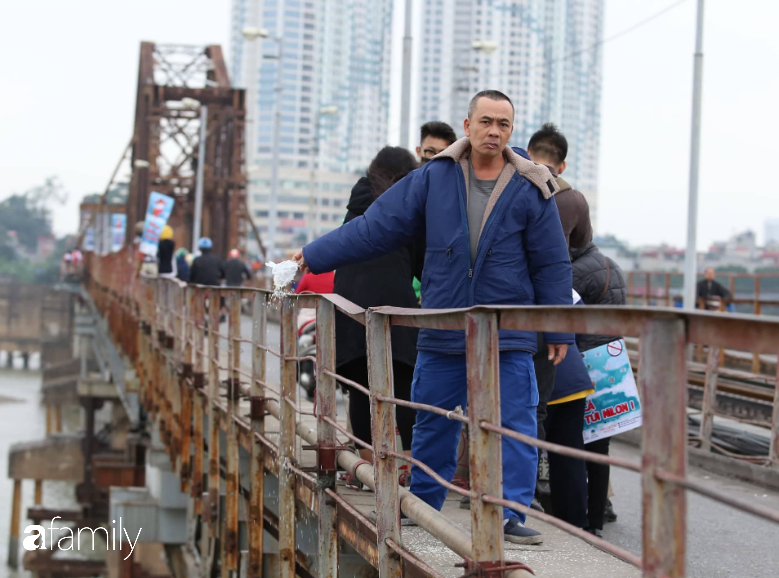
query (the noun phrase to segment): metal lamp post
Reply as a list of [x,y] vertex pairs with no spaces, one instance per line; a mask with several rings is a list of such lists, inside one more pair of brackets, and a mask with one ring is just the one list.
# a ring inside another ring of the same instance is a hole
[[279,181],[278,169],[279,165],[279,147],[281,116],[280,101],[282,86],[283,41],[282,37],[271,37],[267,29],[251,27],[247,27],[242,30],[243,37],[251,41],[261,38],[272,39],[277,45],[278,51],[276,56],[265,56],[264,58],[277,59],[277,76],[274,89],[275,93],[273,114],[274,120],[272,143],[271,180],[271,190],[269,208],[267,253],[265,257],[266,261],[273,258],[275,251],[277,220],[278,213],[277,208]]
[[192,254],[198,253],[198,241],[201,235],[202,221],[204,177],[205,153],[207,133],[207,106],[192,98],[184,98],[181,102],[184,107],[188,109],[195,109],[200,108],[200,125],[198,151],[198,157],[196,178],[195,201],[194,213],[192,231]]
[[698,0],[697,11],[696,46],[694,58],[694,73],[690,163],[688,209],[687,240],[685,259],[683,305],[685,309],[695,309],[696,302],[697,254],[696,250],[699,176],[700,144],[702,99],[703,45],[704,0]]

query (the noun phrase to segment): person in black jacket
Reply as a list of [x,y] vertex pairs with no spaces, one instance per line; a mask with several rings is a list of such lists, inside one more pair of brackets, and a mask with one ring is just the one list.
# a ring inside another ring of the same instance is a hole
[[222,280],[225,276],[223,261],[216,255],[212,253],[212,243],[211,239],[207,237],[203,237],[198,241],[198,245],[201,255],[194,259],[190,272],[189,284],[212,286],[220,286]]
[[[579,294],[586,305],[625,305],[627,301],[627,291],[624,276],[619,266],[612,260],[601,253],[591,241],[584,249],[570,249],[572,268],[573,287]],[[608,497],[610,469],[608,465],[587,462],[588,494],[588,530],[597,536],[601,536],[604,521],[615,521],[617,517]],[[579,351],[584,352],[622,338],[617,336],[577,334],[576,338]],[[610,438],[606,437],[587,444],[584,449],[608,456]]]
[[158,275],[161,277],[176,278],[176,265],[174,256],[175,246],[175,242],[173,239],[173,229],[166,224],[161,231],[157,254],[158,268]]
[[223,266],[225,277],[225,282],[228,287],[239,287],[243,285],[244,280],[248,281],[253,277],[244,261],[240,257],[240,253],[237,249],[233,249],[228,254],[229,260]]
[[696,307],[711,310],[718,310],[720,301],[725,303],[726,306],[732,300],[732,296],[729,290],[715,280],[716,274],[714,269],[710,267],[705,270],[703,279],[696,284]]
[[[425,251],[424,242],[420,242],[370,261],[338,268],[335,274],[334,292],[364,308],[379,306],[419,307],[412,283],[414,276],[421,278],[421,268]],[[360,178],[351,191],[345,223],[363,214],[381,194],[417,167],[415,159],[406,149],[388,146],[382,149],[372,161],[365,177]],[[336,366],[338,374],[368,387],[368,370],[365,327],[341,313],[336,313]],[[418,329],[393,325],[391,332],[394,384],[394,396],[400,399],[410,400],[411,386],[417,354],[416,347]],[[370,401],[364,393],[351,389],[349,400],[350,417],[354,435],[367,443],[372,443]],[[417,413],[413,409],[397,406],[396,417],[404,451],[410,455],[412,433]],[[372,461],[371,452],[360,449],[361,458]]]

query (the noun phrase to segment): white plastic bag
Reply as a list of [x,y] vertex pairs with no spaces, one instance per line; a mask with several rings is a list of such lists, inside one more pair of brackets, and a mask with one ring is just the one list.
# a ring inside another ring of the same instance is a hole
[[275,263],[271,261],[266,262],[266,265],[272,269],[274,285],[274,296],[279,297],[283,295],[285,287],[287,287],[294,279],[298,271],[298,266],[296,262],[289,260],[287,260],[280,263]]

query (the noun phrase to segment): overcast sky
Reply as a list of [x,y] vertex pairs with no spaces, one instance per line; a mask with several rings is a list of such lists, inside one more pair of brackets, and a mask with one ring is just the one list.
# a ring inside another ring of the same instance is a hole
[[[48,175],[59,175],[72,197],[67,206],[55,212],[55,228],[59,234],[76,230],[78,200],[85,194],[103,190],[124,147],[132,135],[139,42],[145,39],[164,43],[221,44],[229,51],[230,2],[226,0],[39,0],[27,2],[0,2],[0,47],[6,55],[0,101],[0,199],[40,183]],[[685,242],[688,182],[695,0],[690,0],[643,27],[605,45],[599,192],[599,233],[612,233],[634,245],[665,242],[680,246]],[[771,180],[779,130],[779,35],[775,34],[779,5],[775,0],[708,0],[706,8],[704,95],[698,247],[751,227],[762,241],[764,220],[779,217],[779,197]],[[674,0],[606,0],[606,39],[671,4]],[[399,18],[394,31],[398,39],[402,31]],[[391,121],[398,119],[398,110],[392,110]]]

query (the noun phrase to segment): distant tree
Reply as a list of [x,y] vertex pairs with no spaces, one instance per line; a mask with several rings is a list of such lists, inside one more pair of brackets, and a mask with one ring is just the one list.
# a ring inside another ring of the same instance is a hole
[[52,176],[45,179],[43,184],[29,189],[21,194],[15,194],[0,202],[0,245],[6,245],[10,243],[9,232],[14,231],[20,245],[29,251],[36,251],[38,237],[52,234],[50,205],[63,205],[66,201],[68,196],[57,176]]
[[42,236],[52,236],[51,211],[53,207],[64,204],[68,197],[58,177],[52,176],[45,179],[43,183],[20,194],[14,194],[0,202],[0,278],[11,278],[23,282],[47,282],[56,280],[59,262],[62,251],[57,251],[47,260],[36,262],[20,259],[15,244],[32,254],[37,250],[38,238]]

